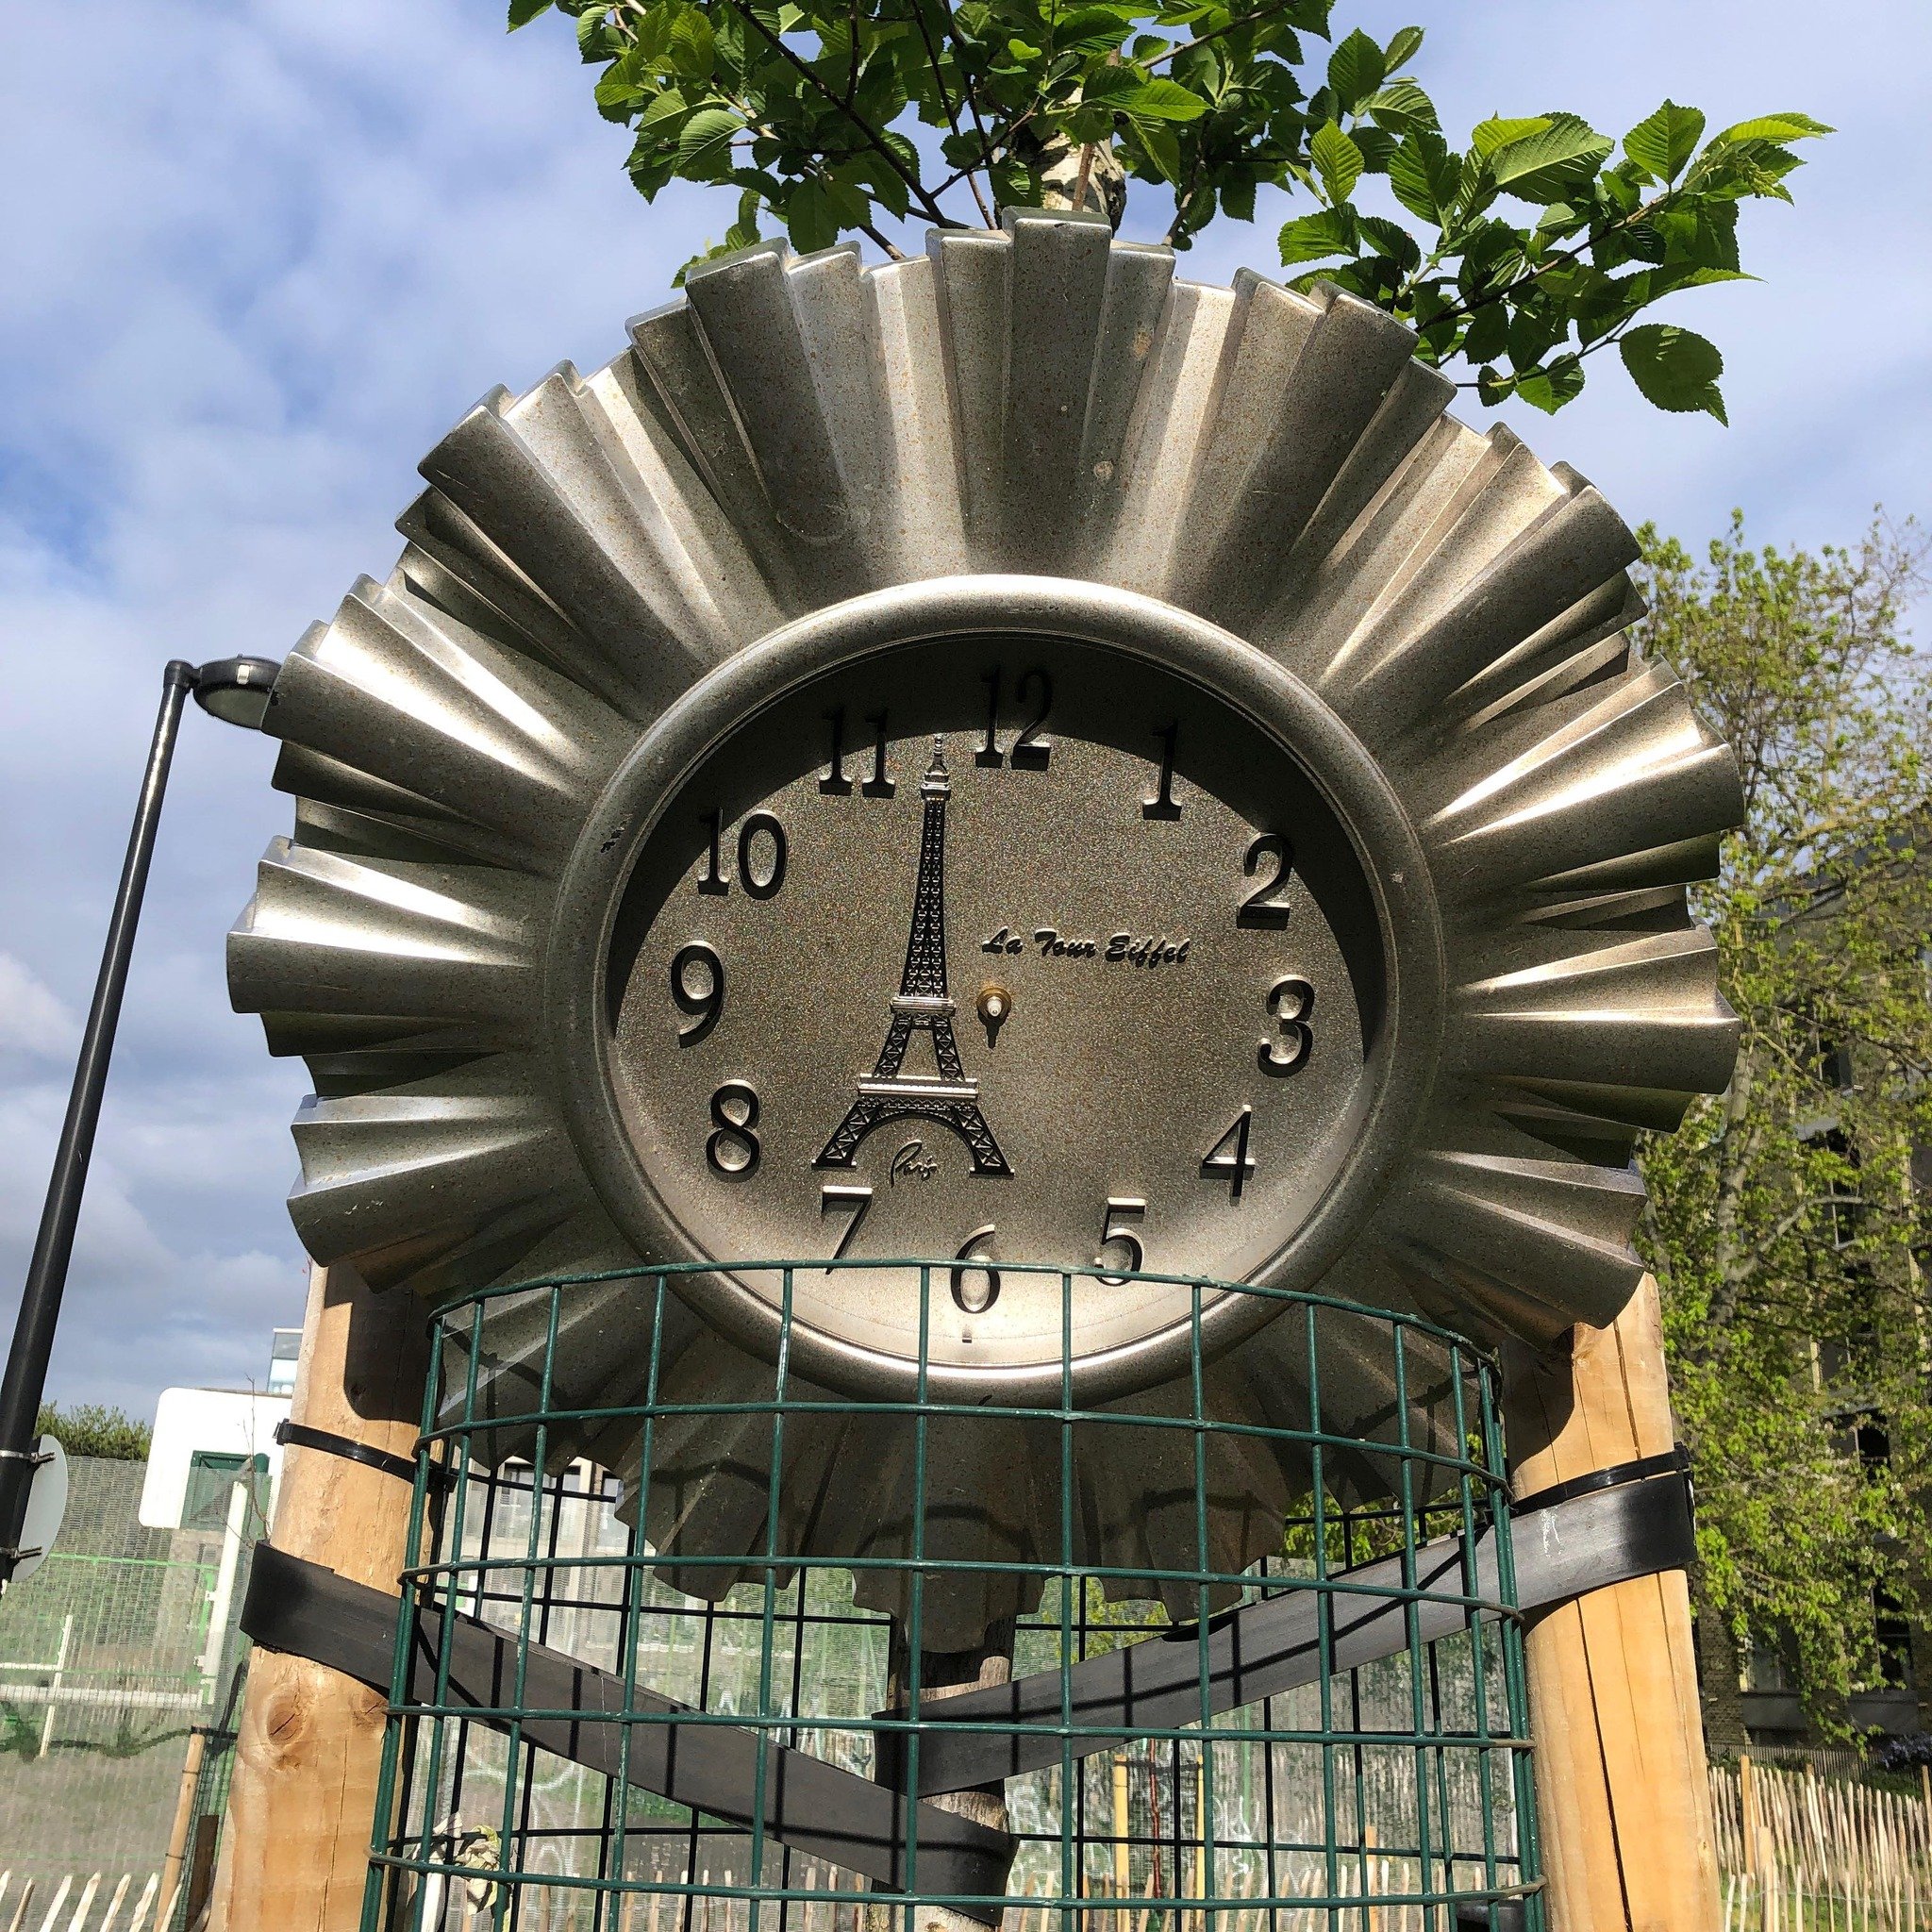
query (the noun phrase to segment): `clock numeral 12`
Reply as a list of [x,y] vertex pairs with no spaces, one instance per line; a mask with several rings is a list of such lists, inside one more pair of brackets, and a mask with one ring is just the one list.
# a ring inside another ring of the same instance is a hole
[[1049,767],[1053,741],[1041,735],[1053,705],[1053,680],[1043,669],[1034,668],[1022,675],[1015,691],[1016,701],[1024,705],[1029,691],[1039,691],[1037,708],[1006,751],[1001,750],[997,738],[1003,673],[997,666],[981,675],[988,689],[988,710],[983,741],[974,753],[974,763],[983,767],[998,767],[1009,760],[1012,768],[1043,771]]
[[1204,1179],[1227,1179],[1231,1201],[1240,1201],[1247,1177],[1257,1170],[1249,1152],[1253,1108],[1244,1106],[1236,1120],[1202,1158],[1200,1172]]

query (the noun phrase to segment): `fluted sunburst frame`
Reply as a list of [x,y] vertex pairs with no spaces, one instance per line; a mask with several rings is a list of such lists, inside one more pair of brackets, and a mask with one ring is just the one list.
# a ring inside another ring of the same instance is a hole
[[[866,269],[852,245],[796,259],[769,243],[695,270],[681,299],[630,324],[631,347],[588,378],[564,365],[525,395],[489,394],[430,454],[388,580],[363,578],[286,661],[266,725],[285,742],[275,782],[298,799],[294,835],[273,845],[229,949],[234,1005],[263,1017],[272,1052],[307,1057],[316,1088],[294,1125],[303,1169],[291,1211],[311,1255],[433,1299],[503,1281],[627,1267],[641,1258],[606,1209],[568,1125],[546,1026],[544,964],[559,883],[606,781],[664,711],[697,681],[786,625],[883,588],[1002,573],[1110,586],[1209,622],[1299,678],[1388,776],[1425,858],[1443,933],[1441,1045],[1410,1134],[1324,1291],[1439,1321],[1487,1342],[1611,1320],[1636,1285],[1634,1139],[1728,1079],[1736,1025],[1716,991],[1712,941],[1687,915],[1685,883],[1708,875],[1740,805],[1734,764],[1668,673],[1631,652],[1633,538],[1593,489],[1564,466],[1545,470],[1507,428],[1480,435],[1443,413],[1453,386],[1413,358],[1411,334],[1374,308],[1330,290],[1303,295],[1243,272],[1230,290],[1176,281],[1169,250],[1118,242],[1097,220],[1023,212],[1004,230],[934,233],[925,258]],[[581,1288],[555,1346],[508,1311],[491,1335],[485,1373],[513,1412],[540,1356],[575,1407],[627,1400],[635,1357],[615,1297]],[[689,1483],[648,1505],[658,1547],[731,1552],[763,1528],[755,1444],[686,1444]],[[693,1315],[671,1340],[670,1375],[712,1391],[757,1369]],[[1219,1366],[1217,1407],[1274,1415],[1287,1399],[1261,1335]],[[1368,1375],[1350,1397],[1368,1428],[1389,1393]],[[831,1549],[861,1533],[830,1508],[815,1535]],[[579,1443],[622,1468],[620,1439]]]

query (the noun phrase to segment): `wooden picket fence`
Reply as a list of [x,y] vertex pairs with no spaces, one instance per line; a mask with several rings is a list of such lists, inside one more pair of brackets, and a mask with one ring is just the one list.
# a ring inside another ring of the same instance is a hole
[[16,1887],[11,1870],[0,1871],[0,1927],[6,1932],[159,1932],[159,1922],[148,1923],[161,1884],[158,1873],[149,1875],[133,1899],[130,1917],[120,1916],[136,1889],[137,1875],[129,1873],[117,1878],[98,1872],[79,1883],[70,1874],[46,1893],[44,1911],[36,1902],[36,1881],[28,1878]]
[[1724,1874],[1724,1932],[1932,1932],[1932,1779],[1922,1771],[1920,1793],[1908,1795],[1839,1778],[1821,1777],[1812,1770],[1784,1770],[1755,1763],[1747,1757],[1733,1765],[1713,1765],[1709,1774],[1720,1866]]

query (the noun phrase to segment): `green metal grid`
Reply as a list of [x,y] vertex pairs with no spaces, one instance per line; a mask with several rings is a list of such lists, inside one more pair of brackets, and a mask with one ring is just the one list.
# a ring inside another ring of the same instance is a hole
[[[733,1274],[776,1277],[783,1318],[767,1395],[713,1404],[659,1400],[664,1309],[682,1268],[543,1278],[454,1300],[437,1313],[405,1574],[406,1593],[363,1924],[378,1932],[933,1932],[932,1907],[976,1902],[920,1890],[915,1846],[908,1892],[885,1893],[773,1840],[761,1824],[729,1825],[546,1754],[525,1740],[525,1668],[532,1642],[565,1651],[624,1678],[624,1766],[635,1726],[669,1720],[632,1702],[641,1687],[693,1707],[679,1723],[731,1724],[870,1776],[878,1732],[903,1732],[908,1794],[917,1790],[921,1739],[973,1726],[947,1719],[919,1669],[927,1579],[951,1569],[1021,1575],[1039,1588],[1038,1608],[1016,1621],[1013,1673],[1061,1672],[1060,1764],[1008,1782],[1008,1823],[1020,1845],[1007,1896],[1006,1932],[1447,1932],[1457,1924],[1543,1932],[1520,1625],[1516,1615],[1494,1363],[1465,1340],[1430,1323],[1323,1296],[1152,1274],[1131,1277],[1192,1291],[1191,1405],[1183,1416],[1076,1406],[1071,1366],[1073,1281],[1102,1269],[1032,1269],[1061,1278],[1062,1399],[1053,1407],[946,1404],[928,1393],[924,1318],[917,1390],[904,1402],[826,1402],[792,1392],[789,1358],[793,1274],[825,1262],[736,1264]],[[628,1424],[640,1438],[640,1486],[650,1481],[657,1431],[669,1419],[771,1417],[770,1490],[763,1549],[745,1557],[660,1553],[615,1515],[615,1479],[581,1461],[554,1469],[553,1432]],[[950,1561],[925,1553],[927,1437],[940,1417],[1048,1423],[1058,1431],[1060,1546],[1057,1562]],[[913,1539],[906,1557],[828,1557],[784,1546],[780,1503],[786,1419],[830,1408],[893,1418],[913,1439]],[[1296,1591],[1315,1594],[1322,1660],[1331,1657],[1334,1598],[1374,1594],[1405,1604],[1408,1652],[1215,1717],[1208,1699],[1208,1623],[1227,1603]],[[1133,1568],[1076,1561],[1074,1461],[1078,1432],[1124,1423],[1191,1436],[1195,1562],[1191,1568]],[[1073,1721],[1070,1670],[1089,1656],[1175,1627],[1158,1604],[1105,1600],[1165,1587],[1195,1592],[1202,1716],[1187,1727],[1129,1730]],[[1202,1307],[1227,1293],[1267,1297],[1301,1335],[1307,1412],[1280,1429],[1216,1420],[1205,1403]],[[1208,1446],[1217,1435],[1274,1439],[1305,1456],[1311,1481],[1275,1555],[1238,1574],[1209,1563]],[[652,1346],[641,1401],[599,1409],[558,1404],[551,1374],[565,1296],[589,1281],[628,1283]],[[466,1610],[515,1638],[512,1694],[486,1717],[450,1699],[448,1617],[432,1697],[403,1699],[416,1608]],[[525,1454],[500,1465],[504,1415],[478,1403],[478,1339],[493,1307],[547,1296],[548,1338],[535,1403],[520,1416]],[[1387,1441],[1331,1434],[1322,1417],[1323,1323],[1346,1318],[1353,1347],[1385,1346],[1396,1393]],[[1419,1588],[1413,1553],[1432,1537],[1494,1535],[1498,1581],[1485,1592],[1470,1560],[1455,1593]],[[1411,1440],[1408,1363],[1424,1351],[1453,1393],[1457,1453]],[[853,1575],[870,1567],[907,1574],[904,1627],[852,1604]],[[756,1573],[712,1603],[671,1588],[709,1564]],[[1347,1569],[1400,1551],[1403,1587],[1371,1591]],[[919,1271],[922,1310],[951,1260],[838,1262],[837,1266]],[[1420,1643],[1417,1615],[1432,1600],[1460,1611],[1456,1635]],[[1333,1468],[1377,1471],[1378,1504],[1341,1494]],[[903,1716],[883,1716],[896,1636]],[[752,1813],[761,1818],[766,1759],[761,1751]],[[1076,1758],[1075,1739],[1111,1747]]]

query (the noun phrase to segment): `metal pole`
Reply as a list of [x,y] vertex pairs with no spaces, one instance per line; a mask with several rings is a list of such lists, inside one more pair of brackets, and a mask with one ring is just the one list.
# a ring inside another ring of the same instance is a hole
[[197,677],[193,666],[175,659],[165,667],[161,702],[70,1097],[0,1391],[0,1592],[4,1591],[21,1555],[19,1541],[34,1470],[39,1413],[143,893],[182,707]]

